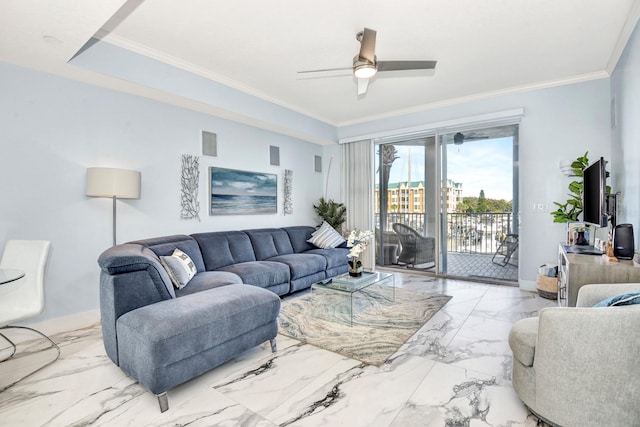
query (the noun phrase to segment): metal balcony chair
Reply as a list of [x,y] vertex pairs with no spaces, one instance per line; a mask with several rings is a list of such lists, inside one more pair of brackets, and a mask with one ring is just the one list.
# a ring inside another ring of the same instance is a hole
[[400,241],[401,251],[398,259],[398,263],[413,267],[424,264],[434,264],[425,268],[431,268],[435,266],[435,238],[422,236],[417,231],[410,227],[400,223],[393,223],[392,228],[398,236]]
[[516,234],[507,234],[492,257],[492,262],[499,265],[503,266],[503,267],[507,265],[513,254],[517,251],[519,243],[519,236]]
[[[397,234],[391,230],[385,231],[383,236],[382,236],[379,228],[376,228],[375,233],[376,254],[379,265],[393,265],[397,264],[400,242]],[[380,242],[382,239],[382,254],[380,251]]]
[[37,334],[48,341],[49,346],[43,350],[55,349],[57,353],[54,359],[41,366],[7,385],[0,385],[0,393],[27,377],[56,361],[60,355],[60,350],[56,343],[44,334],[30,327],[10,325],[9,324],[33,317],[41,313],[44,307],[44,272],[49,251],[50,241],[11,240],[6,243],[4,252],[0,261],[0,268],[18,269],[24,271],[25,276],[19,280],[0,286],[0,336],[9,343],[12,349],[11,354],[0,361],[0,363],[7,362],[15,358],[16,352],[16,344],[7,336],[6,331],[12,329],[26,330]]

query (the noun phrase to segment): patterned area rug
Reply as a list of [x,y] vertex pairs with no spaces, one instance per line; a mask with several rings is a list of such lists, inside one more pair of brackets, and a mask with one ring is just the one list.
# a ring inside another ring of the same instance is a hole
[[301,341],[363,362],[371,365],[380,366],[403,344],[452,298],[450,296],[417,292],[383,285],[373,285],[354,295],[353,301],[346,295],[333,291],[317,290],[283,300],[279,320],[279,333]]

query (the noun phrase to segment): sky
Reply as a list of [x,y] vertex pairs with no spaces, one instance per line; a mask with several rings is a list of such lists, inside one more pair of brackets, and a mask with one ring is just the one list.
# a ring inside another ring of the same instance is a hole
[[[463,192],[463,197],[479,197],[480,190],[484,190],[485,198],[512,200],[513,148],[512,137],[484,140],[468,141],[461,145],[451,144],[447,146],[447,178],[462,184]],[[424,180],[424,150],[418,147],[396,146],[399,158],[393,164],[390,176],[390,183],[408,180],[408,169],[409,148],[411,151],[411,181],[419,181]]]

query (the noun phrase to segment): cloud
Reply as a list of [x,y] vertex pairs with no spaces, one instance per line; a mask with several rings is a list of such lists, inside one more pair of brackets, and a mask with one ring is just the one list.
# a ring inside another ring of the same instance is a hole
[[248,190],[253,189],[257,186],[253,183],[247,182],[234,181],[236,182],[230,182],[227,184],[231,187],[243,190]]

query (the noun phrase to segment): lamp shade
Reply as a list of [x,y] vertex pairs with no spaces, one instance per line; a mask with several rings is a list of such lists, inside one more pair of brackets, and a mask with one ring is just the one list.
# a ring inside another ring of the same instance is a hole
[[141,187],[141,173],[138,171],[114,168],[97,167],[87,168],[86,195],[92,197],[113,197],[125,199],[139,199]]

